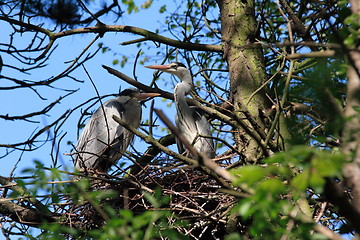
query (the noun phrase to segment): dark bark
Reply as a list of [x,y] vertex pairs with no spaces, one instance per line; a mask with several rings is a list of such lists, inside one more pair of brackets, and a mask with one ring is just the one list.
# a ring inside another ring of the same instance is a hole
[[[359,112],[360,104],[360,46],[358,40],[358,45],[352,50],[347,51],[350,64],[348,71],[347,101],[347,105],[345,111],[345,116],[347,119],[344,127],[343,136],[343,152],[347,155],[349,163],[345,164],[343,171],[347,186],[351,188],[353,197],[352,202],[353,207],[360,213],[360,166],[359,168],[360,160],[360,150],[359,146],[360,138],[360,116]],[[358,1],[350,1],[352,5],[351,8],[353,14],[360,14],[360,5]]]
[[[261,49],[253,44],[256,36],[256,24],[254,10],[254,1],[250,0],[248,1],[217,1],[220,9],[222,28],[222,34],[224,58],[228,64],[230,76],[230,89],[235,110],[240,119],[247,119],[252,118],[254,121],[247,122],[249,128],[253,128],[261,135],[265,136],[265,127],[261,118],[261,111],[267,107],[263,88],[254,95],[252,94],[258,90],[266,79],[265,69]],[[241,129],[236,135],[239,151],[243,151],[248,160],[255,161],[257,160],[259,145],[254,139],[247,136]]]
[[48,223],[55,222],[56,218],[52,216],[48,215],[41,211],[37,209],[31,208],[27,206],[26,207],[18,205],[6,199],[2,198],[1,200],[0,198],[0,210],[1,214],[10,217],[13,221],[21,223],[30,226],[38,226],[43,223]]

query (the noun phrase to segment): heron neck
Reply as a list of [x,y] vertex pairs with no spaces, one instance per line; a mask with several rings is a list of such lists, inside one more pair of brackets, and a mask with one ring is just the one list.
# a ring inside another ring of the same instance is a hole
[[[182,76],[179,76],[179,77],[181,81],[181,82],[188,83],[190,86],[192,83],[192,77],[189,71],[185,71],[187,72],[183,72]],[[191,87],[190,88],[191,90]]]
[[176,105],[178,109],[181,108],[182,110],[187,109],[189,109],[189,107],[186,101],[186,96],[191,90],[191,83],[190,83],[186,81],[182,81],[176,85],[174,92],[174,99],[176,103]]

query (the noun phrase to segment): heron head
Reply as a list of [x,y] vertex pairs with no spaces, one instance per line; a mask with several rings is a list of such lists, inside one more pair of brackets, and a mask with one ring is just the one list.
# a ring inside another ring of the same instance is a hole
[[171,63],[164,65],[156,65],[144,66],[151,69],[159,70],[160,71],[169,73],[174,75],[178,77],[182,80],[184,80],[188,78],[191,78],[189,70],[187,69],[185,65],[179,62],[171,62]]
[[121,92],[120,92],[119,96],[127,96],[133,98],[134,98],[139,101],[142,101],[152,97],[155,97],[160,95],[162,94],[156,93],[145,93],[140,91],[140,90],[133,88],[128,88],[130,89],[126,89]]

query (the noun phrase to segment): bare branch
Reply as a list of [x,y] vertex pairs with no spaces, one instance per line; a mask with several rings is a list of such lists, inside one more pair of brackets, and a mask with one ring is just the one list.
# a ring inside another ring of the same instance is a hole
[[[161,153],[162,152],[161,149],[155,146],[150,146],[140,158],[136,159],[136,164],[131,167],[131,174],[134,175],[135,175],[141,171],[141,169],[151,162],[151,160],[155,158],[157,154]],[[170,145],[175,144],[175,138],[173,134],[172,134],[159,138],[161,139],[157,140],[160,144],[166,147]]]
[[167,148],[154,139],[152,136],[148,136],[142,133],[128,124],[124,121],[118,117],[114,115],[113,118],[113,119],[128,130],[132,132],[136,135],[142,139],[146,142],[153,145],[160,149],[167,154],[175,157],[179,159],[193,167],[198,167],[198,163],[194,160],[187,157],[181,155]]
[[158,88],[152,88],[135,80],[120,72],[110,67],[103,65],[102,66],[103,68],[107,70],[110,74],[114,75],[119,78],[139,89],[143,90],[145,92],[150,92],[157,93],[161,94],[162,97],[172,100],[174,100],[174,98],[173,94],[162,90]]
[[148,40],[157,42],[161,43],[181,49],[201,51],[222,52],[222,46],[220,45],[201,44],[197,43],[184,42],[168,38],[142,28],[135,27],[131,26],[121,25],[103,25],[101,24],[94,27],[89,27],[74,29],[56,33],[54,33],[48,30],[38,26],[26,23],[6,17],[7,16],[0,16],[0,20],[2,20],[13,24],[18,25],[30,30],[40,32],[46,34],[51,40],[55,40],[62,37],[86,33],[96,33],[103,34],[107,32],[125,32],[143,36]]
[[0,115],[0,118],[2,118],[6,120],[12,120],[10,121],[17,120],[24,120],[31,121],[27,119],[29,118],[40,115],[47,114],[56,104],[60,103],[61,100],[74,93],[78,91],[79,90],[75,90],[69,93],[64,96],[59,97],[57,100],[51,103],[47,106],[41,110],[36,112],[31,113],[19,116],[9,116],[8,114],[6,115]]
[[0,198],[0,212],[3,214],[8,216],[15,221],[29,226],[39,226],[39,225],[44,223],[45,222],[51,223],[52,222],[56,222],[56,218],[46,215],[42,212],[38,210],[32,208],[26,207],[21,206],[9,201],[9,200],[2,198]]

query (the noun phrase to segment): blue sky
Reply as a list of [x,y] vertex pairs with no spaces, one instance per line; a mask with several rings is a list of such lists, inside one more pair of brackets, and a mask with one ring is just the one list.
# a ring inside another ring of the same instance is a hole
[[[84,64],[97,87],[100,95],[117,93],[120,87],[124,89],[130,86],[108,73],[100,66],[104,64],[115,68],[132,77],[134,59],[139,49],[134,46],[120,46],[121,42],[138,38],[140,36],[124,33],[108,33],[100,39],[89,49],[90,54],[96,50],[98,43],[103,42],[105,46],[111,47],[111,51],[103,54],[99,53],[92,59]],[[80,67],[71,75],[85,82],[79,83],[69,79],[62,79],[53,85],[59,88],[80,89],[76,93],[64,99],[51,110],[48,116],[38,116],[31,119],[41,124],[26,123],[22,121],[8,121],[0,120],[2,130],[0,136],[0,144],[10,144],[25,141],[31,134],[61,116],[67,109],[71,109],[91,98],[95,97],[96,93],[84,70]],[[52,55],[46,67],[32,72],[30,76],[24,75],[5,66],[0,74],[20,79],[26,78],[37,80],[44,79],[58,74],[68,67],[69,63],[63,63],[74,59],[94,38],[96,34],[86,34],[66,37],[58,40],[58,47]],[[38,87],[38,92],[48,100],[41,100],[32,90],[22,89],[2,91],[0,95],[1,106],[0,114],[10,114],[8,116],[21,115],[40,110],[66,93],[58,89],[53,89],[46,87]],[[0,176],[9,176],[16,162],[20,159],[17,169],[15,171],[17,177],[20,173],[24,168],[33,167],[33,160],[38,159],[48,167],[51,163],[50,156],[51,144],[46,144],[36,151],[26,152],[16,151],[1,159]],[[156,1],[150,9],[141,9],[139,13],[126,14],[115,23],[121,25],[132,25],[154,31],[158,28],[166,15],[159,14],[158,10],[164,3]],[[79,109],[70,116],[62,128],[67,133],[59,147],[63,165],[68,166],[68,170],[72,170],[72,163],[70,157],[61,154],[70,152],[71,146],[67,145],[68,140],[76,143],[77,123],[81,113]],[[136,73],[140,82],[148,85],[152,80],[153,71],[138,64]],[[8,43],[9,35],[12,31],[11,27],[4,22],[0,22],[1,33],[0,38],[0,43]],[[167,114],[172,120],[175,114],[174,107],[167,108],[165,102],[158,98],[154,104],[159,108],[165,108]],[[121,60],[122,54],[130,58],[124,68],[112,64],[113,60],[117,59]],[[24,46],[30,41],[31,36],[25,34],[17,40],[17,44]],[[4,64],[18,66],[18,62],[6,55],[2,54]],[[148,146],[137,138],[134,145],[142,151]],[[159,86],[168,91],[173,91],[173,84],[161,86],[164,81],[158,80]],[[109,16],[101,19],[106,24],[114,24]],[[143,119],[147,118],[149,108],[143,108]],[[0,151],[1,156],[6,152],[2,147]],[[170,75],[163,75],[162,78],[170,79]],[[3,82],[0,86],[6,86],[7,82]],[[156,63],[155,59],[148,64]],[[155,55],[155,51],[148,54]],[[92,110],[96,110],[98,104]],[[40,138],[44,139],[45,135]]]

